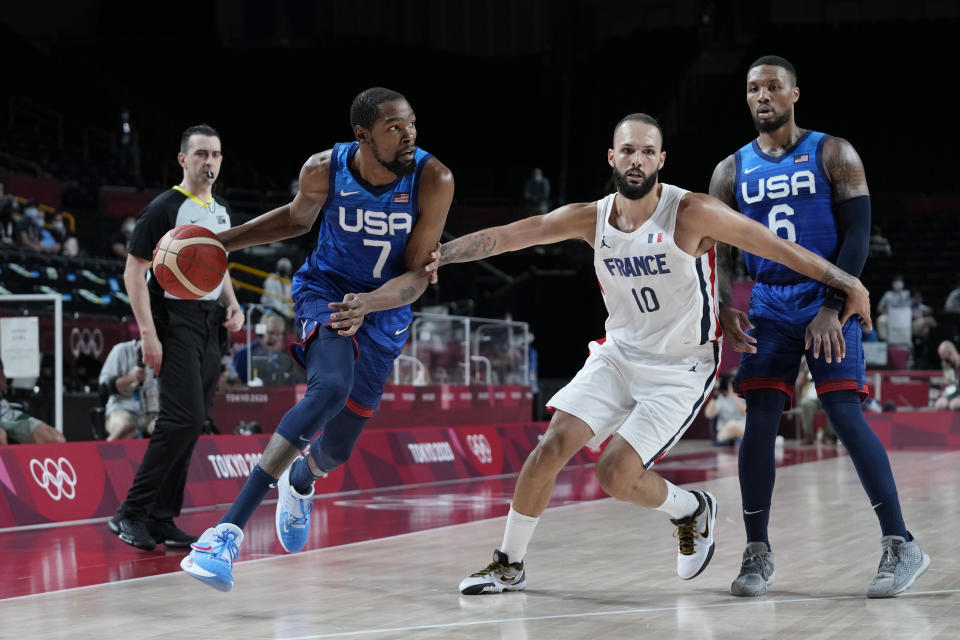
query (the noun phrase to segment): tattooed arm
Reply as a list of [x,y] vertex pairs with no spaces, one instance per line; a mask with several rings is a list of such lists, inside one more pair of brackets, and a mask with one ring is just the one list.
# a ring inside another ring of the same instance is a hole
[[[737,352],[756,353],[756,339],[748,334],[745,330],[754,328],[746,313],[742,310],[732,307],[733,273],[732,247],[728,244],[716,241],[718,282],[719,321],[725,337]],[[733,209],[737,206],[734,193],[734,182],[736,169],[734,156],[730,155],[718,164],[711,178],[709,194]]]
[[478,260],[503,253],[515,251],[535,245],[550,244],[570,239],[581,239],[593,245],[596,223],[596,202],[565,205],[547,214],[534,216],[506,225],[481,230],[467,235],[445,244],[441,248],[440,265]]
[[725,242],[756,255],[782,264],[799,273],[833,287],[844,290],[849,298],[841,319],[841,326],[851,315],[859,315],[868,329],[872,327],[870,316],[869,293],[859,280],[818,255],[795,243],[784,240],[765,226],[735,211],[709,195],[690,193],[682,199],[678,215],[688,217],[684,224],[701,230],[704,235],[721,242]]
[[[852,145],[842,138],[828,137],[823,144],[822,161],[832,188],[838,237],[840,245],[835,261],[837,268],[856,276],[860,275],[867,258],[871,225],[870,200],[863,165]],[[823,304],[816,315],[808,324],[806,331],[813,341],[815,357],[819,357],[819,346],[823,345],[823,352],[826,362],[831,362],[834,357],[841,361],[845,354],[845,340],[843,336],[843,325],[838,318],[847,303],[847,295],[838,288],[829,288],[826,293]]]

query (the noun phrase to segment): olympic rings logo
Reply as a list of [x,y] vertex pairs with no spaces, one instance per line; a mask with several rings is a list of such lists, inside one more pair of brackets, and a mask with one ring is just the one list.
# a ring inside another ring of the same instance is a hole
[[471,451],[481,464],[488,464],[493,462],[492,448],[486,437],[482,434],[471,434],[466,437],[467,443]]
[[45,458],[42,463],[37,459],[31,459],[30,464],[31,475],[40,488],[44,489],[53,500],[58,501],[63,497],[70,500],[74,499],[76,493],[77,475],[71,463],[64,456],[55,461],[50,458]]
[[74,327],[71,331],[69,339],[70,350],[75,358],[82,354],[99,358],[103,352],[104,346],[104,338],[100,328],[91,329],[86,327],[82,329]]

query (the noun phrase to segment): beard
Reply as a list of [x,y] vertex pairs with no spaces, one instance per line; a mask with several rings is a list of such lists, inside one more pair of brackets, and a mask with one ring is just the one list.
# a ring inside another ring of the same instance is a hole
[[632,200],[637,200],[642,198],[649,193],[658,180],[658,170],[638,184],[633,184],[627,181],[627,177],[613,166],[613,177],[617,191],[626,198]]
[[755,118],[754,120],[756,129],[758,133],[768,133],[777,130],[788,122],[792,115],[792,110],[787,110],[785,113],[771,120],[762,121]]
[[376,146],[371,144],[371,150],[374,157],[382,166],[397,176],[401,176],[413,174],[416,169],[416,159],[415,155],[408,161],[404,160],[400,160],[396,157],[391,161],[385,161],[381,156]]

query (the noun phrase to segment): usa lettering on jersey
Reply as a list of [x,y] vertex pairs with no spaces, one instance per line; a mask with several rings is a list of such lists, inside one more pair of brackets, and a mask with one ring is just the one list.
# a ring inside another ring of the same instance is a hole
[[348,215],[346,210],[342,205],[339,209],[339,225],[346,232],[358,232],[362,231],[369,234],[378,236],[387,235],[394,236],[404,231],[408,236],[412,232],[413,218],[409,213],[401,212],[393,212],[388,215],[384,212],[372,211],[357,208],[351,224],[347,219]]
[[816,194],[815,176],[810,170],[800,170],[789,175],[783,174],[770,176],[765,179],[758,179],[752,182],[745,180],[741,183],[741,194],[744,201],[748,204],[753,204],[761,201],[765,198],[776,199],[799,195],[803,189],[810,194]]

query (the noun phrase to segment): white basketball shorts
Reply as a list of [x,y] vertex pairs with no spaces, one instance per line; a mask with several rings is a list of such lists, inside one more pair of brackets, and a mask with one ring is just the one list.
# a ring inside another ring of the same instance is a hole
[[718,373],[720,350],[720,343],[708,343],[691,352],[679,355],[633,354],[627,356],[615,341],[590,342],[590,356],[575,377],[548,401],[547,406],[570,414],[584,421],[595,434],[587,446],[597,447],[615,432],[624,438],[639,454],[646,468],[651,467],[679,440],[709,397]]

